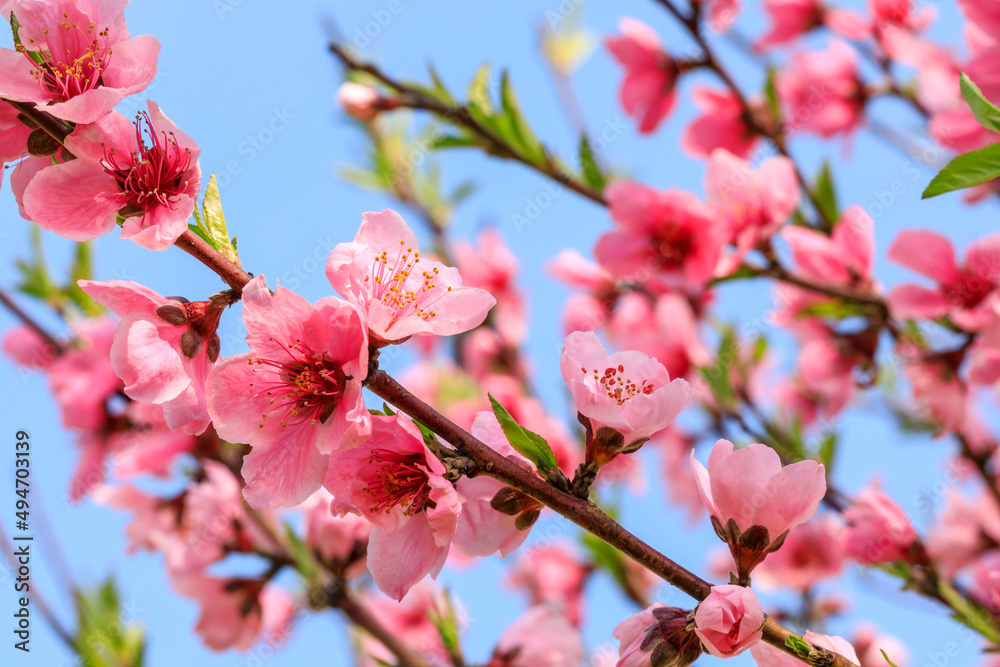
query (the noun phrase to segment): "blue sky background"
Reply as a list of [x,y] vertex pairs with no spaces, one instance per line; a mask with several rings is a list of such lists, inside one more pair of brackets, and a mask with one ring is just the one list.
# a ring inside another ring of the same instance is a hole
[[[509,68],[526,114],[539,135],[561,155],[570,156],[577,140],[561,112],[536,46],[537,27],[558,2],[485,3],[397,1],[401,11],[391,15],[388,1],[263,3],[246,0],[139,2],[126,11],[132,34],[151,33],[162,42],[158,77],[147,92],[180,127],[202,145],[202,171],[224,172],[222,196],[230,231],[238,235],[244,267],[274,282],[277,277],[312,301],[332,293],[321,268],[333,244],[353,237],[362,212],[393,205],[386,197],[360,191],[335,179],[337,166],[361,162],[367,145],[333,103],[342,73],[327,54],[324,23],[332,17],[349,40],[380,14],[391,18],[360,52],[398,77],[423,80],[431,60],[453,91],[462,91],[481,62]],[[195,603],[171,594],[159,555],[124,555],[124,516],[92,505],[69,506],[65,492],[76,454],[69,435],[61,429],[43,377],[20,372],[5,361],[0,364],[3,436],[0,456],[0,520],[9,529],[13,515],[13,435],[18,428],[32,431],[34,500],[41,499],[76,582],[86,585],[115,572],[132,619],[149,629],[149,666],[346,665],[350,663],[342,621],[331,611],[306,617],[290,644],[277,655],[209,652],[191,631],[198,614]],[[452,187],[473,175],[480,187],[454,218],[454,237],[467,237],[484,226],[497,226],[521,262],[521,285],[529,294],[532,326],[528,350],[537,365],[536,387],[558,414],[567,414],[558,366],[563,288],[545,276],[543,264],[565,246],[588,254],[596,237],[611,225],[605,211],[566,190],[555,196],[533,224],[518,231],[511,220],[548,188],[542,178],[520,166],[456,151],[440,157],[446,180]],[[996,203],[965,209],[956,195],[920,203],[919,194],[933,174],[925,168],[912,178],[914,161],[862,131],[846,146],[796,138],[791,148],[813,174],[825,156],[833,159],[842,205],[861,204],[876,217],[877,273],[888,287],[909,277],[884,259],[887,246],[902,228],[925,227],[945,230],[958,246],[995,229]],[[922,527],[916,499],[955,484],[944,465],[951,443],[896,433],[876,401],[863,401],[837,424],[843,437],[836,476],[841,487],[853,492],[874,475]],[[678,151],[678,133],[693,113],[684,103],[654,136],[639,138],[616,104],[621,71],[601,48],[578,71],[575,83],[592,131],[625,122],[626,128],[603,153],[610,164],[653,186],[686,188],[702,194],[703,165]],[[914,667],[979,664],[978,644],[928,601],[898,591],[895,581],[849,568],[838,587],[851,595],[851,619],[871,619],[909,644]],[[162,293],[201,298],[221,287],[214,275],[180,251],[153,253],[109,235],[96,243],[96,279],[135,279]],[[624,504],[623,525],[686,566],[703,573],[705,548],[717,544],[706,519],[692,531],[663,500],[652,451],[648,453],[650,494]],[[468,610],[473,624],[463,637],[471,662],[486,661],[495,640],[524,607],[520,599],[483,583],[495,581],[503,566],[492,559],[468,571],[446,571],[442,576]],[[12,649],[8,625],[15,598],[8,572],[0,566],[0,620],[2,664],[71,665],[72,660],[36,616],[30,659]],[[632,0],[586,7],[582,22],[600,36],[616,31],[617,17],[630,14],[656,27],[671,50],[683,50],[691,43],[654,2]],[[614,625],[634,611],[606,579],[592,583],[584,631],[589,647],[609,643]],[[13,259],[27,254],[28,223],[19,218],[7,185],[0,194],[0,285],[14,284]],[[770,306],[770,287],[760,281],[721,289],[719,315],[739,325],[765,316]],[[54,547],[40,542],[33,566],[38,585],[67,623],[72,609],[46,561]],[[746,89],[759,89],[760,69],[723,40],[717,45]],[[878,101],[876,115],[901,130],[920,129],[920,119],[898,104]],[[961,23],[949,2],[932,34],[958,45]],[[240,352],[238,308],[222,322],[223,354]],[[540,522],[527,545],[574,532],[564,520]],[[51,266],[65,265],[71,245],[46,235]],[[739,23],[746,35],[761,35],[764,20],[753,7]],[[658,599],[685,607],[691,601],[665,587]],[[29,303],[29,309],[54,329],[54,319]],[[831,632],[850,634],[853,622],[833,624]],[[269,140],[259,152],[248,147],[254,136]],[[902,182],[903,194],[887,201],[895,180]],[[268,137],[266,130],[286,118],[286,127]],[[138,98],[122,105],[127,115],[139,108]],[[14,324],[7,312],[0,312],[0,328]],[[709,76],[698,74],[683,82],[684,89]],[[958,645],[958,655],[943,655],[950,641]],[[405,358],[388,369],[401,372]],[[734,664],[751,664],[748,654]]]

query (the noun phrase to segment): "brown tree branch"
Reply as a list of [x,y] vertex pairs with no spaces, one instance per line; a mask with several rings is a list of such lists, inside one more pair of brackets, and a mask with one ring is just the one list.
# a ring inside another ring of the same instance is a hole
[[[486,474],[537,500],[599,538],[697,600],[703,600],[710,593],[711,585],[633,535],[594,504],[558,490],[499,454],[422,401],[374,364],[365,382],[369,390],[421,423],[455,447],[461,453],[476,462],[482,474]],[[799,655],[784,643],[792,633],[769,617],[764,624],[764,640],[776,647],[810,664],[819,665],[818,661],[810,662],[808,658]],[[829,661],[822,662],[829,667],[849,667],[854,664],[838,654],[828,654]]]

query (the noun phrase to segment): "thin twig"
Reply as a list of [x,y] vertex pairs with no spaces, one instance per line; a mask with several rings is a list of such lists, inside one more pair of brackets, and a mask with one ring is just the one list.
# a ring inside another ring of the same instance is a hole
[[16,317],[23,323],[30,328],[43,339],[48,346],[52,348],[54,356],[58,356],[65,351],[65,346],[54,338],[49,332],[16,304],[4,290],[0,287],[0,302]]
[[[331,44],[329,48],[348,68],[371,75],[400,94],[399,103],[407,108],[425,110],[433,113],[446,121],[469,130],[489,144],[489,151],[499,157],[515,160],[540,172],[596,203],[607,207],[607,203],[602,195],[587,185],[577,180],[556,165],[550,157],[544,165],[537,164],[520,153],[517,149],[491,129],[478,122],[465,105],[448,105],[426,94],[422,91],[392,78],[372,64],[360,62],[338,44]],[[544,153],[549,156],[548,150]]]

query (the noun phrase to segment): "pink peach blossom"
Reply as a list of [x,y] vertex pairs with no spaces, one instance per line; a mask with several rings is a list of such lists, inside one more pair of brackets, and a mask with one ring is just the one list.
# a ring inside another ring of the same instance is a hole
[[618,22],[623,36],[605,38],[605,45],[612,55],[625,69],[625,77],[620,88],[619,101],[626,113],[640,122],[639,129],[640,133],[652,133],[672,110],[675,104],[675,86],[679,73],[678,65],[663,49],[661,41],[653,29],[636,19],[625,17]]
[[905,513],[891,498],[881,491],[872,487],[860,492],[843,514],[848,526],[844,534],[843,548],[847,555],[862,564],[873,564],[911,559],[911,548],[917,540],[917,535]]
[[349,81],[342,84],[337,92],[336,100],[348,115],[359,121],[370,123],[380,112],[398,108],[399,104],[398,100],[381,96],[375,89],[369,86]]
[[970,403],[973,397],[966,382],[960,377],[953,361],[946,358],[938,358],[928,357],[925,352],[913,350],[909,344],[901,343],[897,345],[897,353],[907,361],[903,371],[910,383],[915,404],[938,426],[939,432],[962,431],[971,420]]
[[692,440],[674,427],[666,429],[655,436],[651,442],[661,453],[661,468],[670,502],[686,509],[688,523],[693,523],[705,509],[699,492],[699,487],[688,463],[693,444]]
[[243,462],[244,494],[250,504],[258,509],[298,505],[321,486],[330,451],[358,444],[368,435],[371,419],[363,401],[361,384],[368,371],[368,342],[362,316],[355,307],[331,296],[312,304],[280,285],[272,296],[262,274],[243,287],[243,318],[251,351],[224,359],[210,372],[206,388],[209,414],[220,436],[228,441],[248,443],[253,448]]
[[[363,602],[382,626],[435,667],[453,667],[448,650],[444,645],[439,631],[432,619],[441,617],[450,606],[461,620],[462,612],[441,589],[428,580],[424,580],[414,586],[402,601],[392,601],[376,593],[365,596]],[[395,661],[395,656],[369,633],[352,631],[360,647],[361,667],[384,667],[385,663]]]
[[524,343],[527,335],[527,318],[525,298],[515,283],[518,270],[517,259],[506,245],[496,229],[489,228],[480,233],[478,247],[463,241],[456,243],[454,249],[456,264],[467,286],[481,289],[493,296],[497,303],[491,314],[492,325],[500,334],[507,345],[518,346]]
[[713,276],[725,240],[726,228],[693,194],[676,190],[660,191],[627,181],[616,181],[606,189],[605,194],[609,204],[611,217],[618,223],[618,228],[601,236],[593,251],[599,263],[615,276],[643,282],[661,282],[668,286],[701,286]]
[[200,187],[199,146],[162,113],[156,102],[148,101],[148,113],[142,112],[133,123],[117,111],[109,112],[92,125],[78,127],[66,140],[67,147],[78,159],[41,169],[27,184],[23,197],[26,216],[41,226],[71,240],[86,241],[111,232],[119,216],[124,218],[121,235],[150,250],[164,250],[186,231]]
[[717,585],[712,588],[710,593],[696,608],[694,614],[696,627],[695,631],[707,651],[716,657],[727,658],[738,655],[758,642],[762,636],[761,628],[764,621],[764,615],[760,603],[752,590],[746,587],[731,585]]
[[359,546],[367,546],[372,524],[356,514],[335,515],[330,511],[334,496],[322,487],[299,506],[305,516],[305,542],[310,546],[324,559],[346,563]]
[[[464,499],[457,529],[452,543],[459,552],[469,557],[485,557],[496,553],[502,558],[513,552],[524,542],[530,531],[530,525],[518,528],[519,515],[511,515],[499,512],[490,503],[506,485],[486,475],[480,475],[475,477],[463,477],[456,482],[456,489]],[[533,466],[522,456],[515,451],[504,434],[494,413],[485,411],[476,414],[470,433],[492,449],[508,459],[516,461],[526,470],[533,470]]]
[[366,212],[353,242],[338,244],[331,253],[326,266],[326,274],[333,288],[344,298],[360,307],[366,318],[374,342],[380,344],[399,342],[413,335],[452,335],[465,332],[480,325],[497,301],[487,292],[478,288],[464,286],[458,270],[421,256],[416,237],[399,214],[388,208],[378,213]]
[[5,103],[0,103],[0,185],[2,181],[6,163],[14,162],[27,155],[27,140],[32,130],[18,119],[19,113],[14,107]]
[[334,511],[359,513],[373,525],[369,541],[368,567],[378,588],[393,599],[400,600],[412,586],[429,574],[435,578],[447,559],[449,547],[458,527],[462,501],[452,484],[444,478],[445,467],[427,447],[419,430],[408,418],[398,414],[394,417],[375,416],[371,418],[371,435],[365,443],[353,449],[333,452],[324,485],[335,497]]
[[841,527],[829,516],[823,515],[792,528],[781,547],[769,555],[756,570],[755,583],[767,587],[786,587],[803,591],[811,589],[820,581],[838,576],[843,568],[844,556],[840,541]]
[[116,373],[125,383],[125,393],[134,400],[163,405],[168,427],[196,435],[204,431],[209,422],[205,392],[205,382],[219,355],[220,343],[216,331],[220,317],[227,304],[223,300],[190,303],[185,300],[168,299],[135,282],[118,280],[106,281],[79,280],[78,284],[87,294],[122,318],[118,325],[111,351],[111,361]]
[[793,59],[790,68],[778,79],[778,93],[785,108],[784,115],[792,129],[813,132],[827,139],[839,134],[849,135],[862,123],[866,92],[857,72],[857,57],[855,51],[847,44],[841,41],[833,41],[827,51],[802,54]]
[[174,592],[199,602],[200,615],[194,630],[209,648],[219,652],[230,648],[242,651],[248,651],[266,630],[281,632],[279,628],[264,628],[264,618],[287,617],[287,613],[274,614],[271,610],[265,612],[263,605],[277,605],[282,608],[278,612],[286,611],[289,604],[286,594],[273,595],[264,593],[271,585],[265,586],[257,580],[233,579],[226,580],[197,574],[174,579]]
[[874,221],[861,206],[852,206],[845,211],[829,236],[803,227],[789,226],[782,230],[781,236],[791,247],[796,264],[804,276],[828,283],[835,283],[860,288],[870,288],[873,283],[872,271],[874,260]]
[[706,507],[718,535],[729,544],[742,578],[762,561],[767,552],[778,548],[790,529],[806,521],[813,515],[826,492],[825,467],[812,460],[801,461],[782,467],[778,454],[766,445],[756,443],[735,451],[731,442],[720,438],[713,448],[706,468],[691,453],[690,464]]
[[698,317],[690,300],[681,294],[667,293],[656,298],[655,302],[649,297],[630,290],[619,298],[612,313],[608,328],[609,337],[620,347],[639,351],[651,357],[655,357],[666,369],[671,378],[690,377],[694,367],[705,366],[711,363],[711,357],[702,340]]
[[581,626],[584,585],[591,571],[570,548],[567,544],[557,542],[549,546],[538,546],[524,552],[511,570],[507,582],[510,586],[520,589],[527,593],[531,605],[543,605],[557,611],[576,627]]
[[709,157],[715,150],[724,149],[741,158],[747,158],[752,154],[759,142],[759,137],[746,121],[746,111],[738,97],[729,91],[717,90],[703,86],[695,86],[692,92],[692,100],[702,113],[685,128],[681,138],[681,146],[691,157]]
[[[796,667],[801,664],[800,660],[764,642],[760,642],[751,647],[751,653],[759,667]],[[858,658],[852,645],[841,637],[824,635],[806,631],[803,638],[815,646],[832,651],[846,658],[854,664],[858,664]]]
[[576,332],[567,337],[562,352],[560,364],[563,377],[572,394],[577,412],[589,420],[590,428],[595,434],[605,426],[621,434],[626,448],[646,439],[670,425],[687,403],[691,388],[684,379],[671,379],[662,365],[638,351],[625,351],[608,355],[594,332]]
[[896,667],[908,667],[909,661],[909,651],[906,646],[899,638],[880,631],[877,627],[871,624],[866,623],[860,625],[855,628],[851,644],[856,651],[859,667],[884,667],[887,663],[882,651],[886,654]]
[[936,290],[909,283],[895,287],[888,296],[889,306],[895,317],[906,319],[935,318],[949,316],[958,326],[975,332],[987,325],[993,315],[991,299],[1000,283],[1000,234],[994,234],[971,243],[967,249],[965,262],[961,267],[957,264],[955,251],[949,239],[937,233],[927,230],[903,230],[887,251],[889,259],[936,281],[938,285]]
[[986,3],[975,0],[958,0],[958,5],[969,24],[979,28],[995,39],[1000,40],[1000,7],[992,3]]
[[937,513],[935,526],[927,533],[925,543],[928,553],[936,568],[942,575],[950,579],[971,564],[993,544],[1000,543],[1000,512],[995,501],[983,490],[976,499],[968,499],[950,487],[945,493],[943,509]]
[[71,323],[76,339],[61,354],[52,348],[32,328],[20,327],[11,330],[4,338],[4,350],[14,362],[26,368],[45,371],[56,403],[60,410],[62,425],[67,428],[94,432],[103,427],[108,419],[106,404],[108,399],[122,389],[122,383],[115,374],[109,359],[116,323],[109,318],[101,317],[88,320],[76,320]]
[[653,605],[619,623],[611,634],[619,641],[619,659],[615,667],[650,667],[655,664],[659,667],[686,667],[700,657],[703,651],[698,635],[688,629],[691,611],[654,603]]
[[764,50],[780,44],[785,44],[794,40],[800,36],[823,24],[824,9],[819,0],[765,0],[764,9],[771,22],[771,27],[767,34],[763,36],[755,42],[755,47],[760,50]]
[[784,224],[799,205],[799,189],[794,164],[786,157],[767,158],[756,171],[746,162],[725,149],[717,149],[711,154],[705,174],[705,186],[708,204],[727,222],[729,230],[729,242],[737,248],[732,268],[736,269],[744,256],[761,242],[767,240]]
[[735,23],[743,7],[743,3],[738,0],[694,0],[707,5],[708,13],[708,26],[714,35],[720,35],[726,33]]
[[583,659],[584,654],[581,633],[565,619],[544,606],[529,608],[519,619],[509,626],[498,641],[493,657],[507,660],[501,664],[511,667],[577,667]]
[[17,0],[16,14],[20,25],[19,33],[23,46],[12,49],[0,49],[0,97],[17,101],[34,103],[55,117],[80,124],[94,123],[125,97],[143,91],[155,76],[160,45],[154,37],[147,35],[131,38],[122,12],[129,0],[116,0],[96,3],[83,0],[53,2],[46,0]]

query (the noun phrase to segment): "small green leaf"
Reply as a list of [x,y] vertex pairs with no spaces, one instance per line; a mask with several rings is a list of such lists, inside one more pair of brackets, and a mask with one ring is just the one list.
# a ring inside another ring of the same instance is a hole
[[428,64],[429,72],[434,85],[433,88],[433,96],[439,100],[447,104],[454,104],[454,99],[441,79],[433,64]]
[[844,319],[854,316],[863,315],[866,309],[865,305],[836,299],[835,300],[818,302],[805,307],[798,311],[796,316],[800,319],[807,317],[816,317],[836,319]]
[[1000,144],[993,144],[982,149],[959,156],[950,162],[931,182],[921,197],[926,199],[950,192],[976,186],[1000,176]]
[[489,398],[496,416],[506,437],[513,448],[535,464],[542,471],[557,468],[557,463],[554,453],[544,438],[518,424],[504,407],[490,394]]
[[[491,119],[495,114],[489,95],[490,68],[489,64],[483,64],[477,71],[469,87],[467,94],[470,110],[481,120]],[[492,122],[488,123],[492,126]]]
[[795,635],[791,635],[785,640],[785,645],[797,653],[802,654],[807,654],[812,650],[812,646],[801,637]]
[[833,179],[829,161],[824,161],[823,166],[817,178],[814,193],[819,211],[820,215],[826,220],[836,223],[839,219],[839,211]]
[[454,189],[448,198],[452,206],[458,207],[462,202],[476,191],[477,187],[475,181],[469,180],[463,182]]
[[754,362],[758,362],[765,356],[768,346],[768,342],[766,337],[760,336],[755,342],[753,356]]
[[431,149],[464,148],[476,145],[471,137],[465,136],[444,135],[433,139],[430,143]]
[[712,279],[709,283],[709,286],[713,286],[722,283],[740,279],[756,277],[758,274],[753,268],[746,266],[742,266],[732,273],[727,275]]
[[507,133],[513,144],[521,148],[529,159],[536,164],[544,164],[545,157],[543,148],[524,118],[515,94],[511,86],[508,74],[505,70],[501,76],[501,101]]
[[818,457],[827,469],[828,476],[832,469],[835,458],[837,446],[837,436],[835,431],[829,431],[823,438],[818,448]]
[[288,551],[295,563],[298,571],[303,578],[308,581],[313,581],[317,576],[319,572],[319,567],[312,551],[298,536],[290,525],[285,523],[285,534]]
[[396,413],[392,409],[387,403],[383,402],[383,414],[387,416],[395,416]]
[[238,265],[240,264],[238,256],[229,236],[222,208],[220,194],[216,178],[213,171],[210,177],[202,204],[202,216],[198,215],[196,207],[194,215],[198,226],[204,234],[198,234],[207,241],[217,250],[229,259]]
[[579,155],[582,173],[585,183],[599,193],[603,192],[606,185],[606,179],[599,166],[592,151],[588,137],[584,134],[581,138],[579,149]]
[[888,664],[892,667],[897,667],[888,656],[885,650],[884,649],[880,649],[880,651],[882,655]]
[[90,280],[92,276],[92,261],[89,242],[81,242],[76,244],[76,250],[74,260],[70,268],[70,278],[63,290],[67,297],[84,313],[89,316],[95,316],[101,314],[105,308],[83,291],[76,282],[80,280]]
[[768,66],[764,90],[766,101],[767,99],[768,108],[777,126],[781,121],[781,108],[779,98],[777,91],[777,69],[773,66]]
[[960,73],[960,85],[962,94],[969,106],[977,121],[985,128],[989,130],[1000,132],[1000,109],[984,97],[981,89],[964,73]]
[[1000,643],[1000,637],[988,611],[966,597],[943,578],[939,578],[939,591],[953,611],[952,617],[956,620],[979,633],[993,643]]

